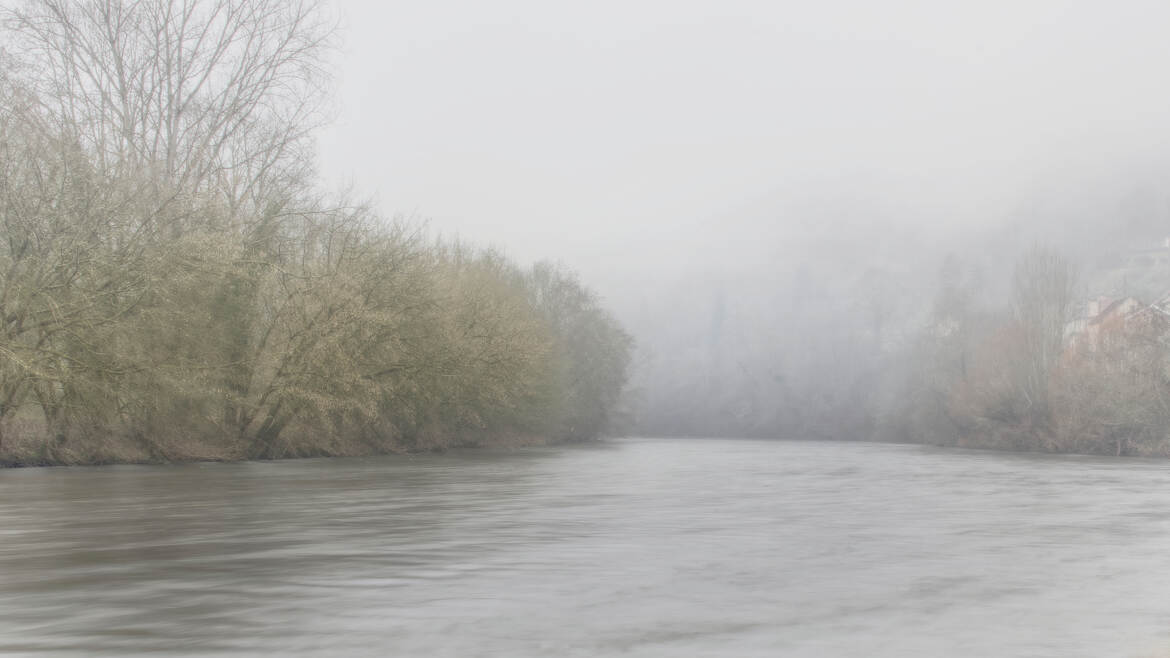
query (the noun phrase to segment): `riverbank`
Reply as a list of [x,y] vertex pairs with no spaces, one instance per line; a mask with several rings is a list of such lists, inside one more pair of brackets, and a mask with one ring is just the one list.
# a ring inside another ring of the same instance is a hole
[[84,441],[64,439],[45,441],[41,432],[26,432],[5,436],[0,453],[0,468],[130,464],[149,465],[201,462],[233,462],[332,457],[369,457],[397,454],[414,454],[440,452],[460,448],[517,448],[555,445],[570,442],[535,434],[488,432],[465,432],[454,434],[427,434],[409,442],[358,436],[334,437],[322,442],[318,436],[294,433],[286,435],[264,455],[253,454],[246,443],[224,437],[176,437],[148,440],[142,437],[119,435],[90,436]]

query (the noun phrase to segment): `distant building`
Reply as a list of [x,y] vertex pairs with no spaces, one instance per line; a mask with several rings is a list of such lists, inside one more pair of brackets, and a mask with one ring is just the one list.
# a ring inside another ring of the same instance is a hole
[[1065,328],[1066,353],[1079,354],[1105,352],[1127,347],[1139,341],[1159,338],[1170,332],[1170,295],[1165,295],[1156,302],[1148,304],[1132,296],[1115,299],[1100,297],[1087,301],[1082,316],[1068,323]]

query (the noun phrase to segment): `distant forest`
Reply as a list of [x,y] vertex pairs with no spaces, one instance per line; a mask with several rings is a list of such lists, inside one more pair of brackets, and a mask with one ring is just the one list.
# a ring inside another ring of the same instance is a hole
[[318,191],[312,149],[314,130],[324,122],[333,32],[318,3],[306,0],[114,1],[36,0],[1,9],[5,49],[0,52],[0,461],[10,465],[349,455],[470,445],[589,439],[610,430],[627,376],[631,339],[574,274],[547,263],[524,269],[499,253],[429,236],[423,227],[383,217],[362,202]]
[[792,243],[767,269],[730,279],[696,278],[657,298],[648,295],[630,306],[630,325],[644,347],[632,387],[640,403],[639,433],[654,435],[775,437],[801,439],[895,441],[978,448],[1119,455],[1170,456],[1170,256],[1168,199],[1159,170],[1098,191],[1089,199],[1074,197],[1001,223],[944,236],[890,221],[858,222],[846,231],[819,229],[790,236]]

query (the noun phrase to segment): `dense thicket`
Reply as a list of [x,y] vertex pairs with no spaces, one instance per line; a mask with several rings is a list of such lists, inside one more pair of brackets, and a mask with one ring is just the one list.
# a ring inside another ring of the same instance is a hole
[[365,206],[315,192],[309,138],[320,121],[330,29],[315,2],[275,0],[146,0],[135,2],[36,0],[2,10],[6,48],[0,68],[0,463],[54,463],[353,454],[501,441],[592,438],[607,430],[626,376],[630,339],[573,275],[548,264],[524,270],[498,253],[428,238],[420,228],[388,220]]

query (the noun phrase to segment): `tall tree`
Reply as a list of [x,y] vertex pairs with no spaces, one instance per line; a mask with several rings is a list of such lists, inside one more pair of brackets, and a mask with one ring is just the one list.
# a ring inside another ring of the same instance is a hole
[[319,3],[314,0],[29,0],[0,12],[19,61],[36,71],[36,91],[57,128],[80,146],[102,170],[153,180],[165,194],[212,191],[234,209],[242,209],[304,180],[309,133],[321,124],[329,45],[333,31]]
[[1062,351],[1065,325],[1072,304],[1075,275],[1069,262],[1058,251],[1036,244],[1018,260],[1013,273],[1012,310],[1023,344],[1024,357],[1019,378],[1020,391],[1025,397],[1031,420],[1046,424],[1050,419],[1049,380]]

